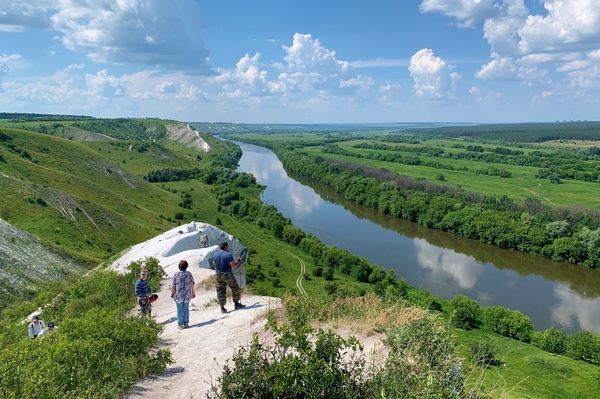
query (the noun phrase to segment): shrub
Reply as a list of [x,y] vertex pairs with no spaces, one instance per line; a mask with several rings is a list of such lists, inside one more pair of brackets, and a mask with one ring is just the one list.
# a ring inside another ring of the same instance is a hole
[[480,308],[478,303],[474,300],[463,295],[458,295],[450,301],[450,303],[452,310],[452,323],[455,327],[463,329],[468,329],[475,326],[475,324],[480,315]]
[[454,399],[477,398],[477,392],[468,392],[465,388],[465,382],[460,359],[455,354],[456,349],[447,331],[437,318],[420,318],[407,325],[394,327],[388,335],[386,342],[389,346],[389,354],[384,366],[376,372],[372,385],[374,397],[397,398],[447,398]]
[[590,331],[580,331],[575,334],[567,338],[566,355],[576,360],[581,360],[595,364],[600,364],[600,344],[598,341],[598,337],[593,335]]
[[525,342],[530,342],[531,335],[534,330],[533,326],[529,317],[517,310],[512,310],[499,306],[495,306],[491,307],[483,307],[483,321],[484,327],[490,331],[494,332],[506,337],[516,339]]
[[474,363],[484,367],[487,367],[491,365],[498,365],[499,362],[495,359],[495,352],[488,343],[480,341],[476,342],[471,342],[471,358]]
[[273,346],[262,345],[255,334],[249,347],[239,349],[232,358],[232,364],[225,365],[222,375],[217,378],[218,384],[211,387],[210,397],[222,399],[257,398],[321,398],[340,399],[365,397],[362,393],[360,376],[364,367],[364,361],[361,357],[349,355],[342,356],[343,352],[359,353],[363,350],[354,338],[344,339],[332,332],[315,331],[303,320],[292,320],[290,325],[276,328],[277,339]]
[[532,344],[541,349],[545,351],[557,354],[563,355],[566,353],[567,337],[563,330],[557,330],[553,327],[550,328],[542,332],[533,332],[532,337]]

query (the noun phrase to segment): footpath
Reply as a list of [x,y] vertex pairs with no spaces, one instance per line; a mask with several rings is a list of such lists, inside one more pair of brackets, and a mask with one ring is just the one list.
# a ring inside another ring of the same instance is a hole
[[230,297],[226,306],[229,312],[223,315],[216,300],[216,292],[213,284],[207,289],[201,287],[208,286],[202,282],[212,277],[214,272],[210,270],[191,266],[187,269],[194,275],[196,286],[196,297],[190,302],[190,319],[189,328],[182,330],[177,329],[176,309],[174,301],[170,297],[170,288],[171,276],[175,269],[165,270],[170,274],[162,282],[158,300],[152,306],[152,317],[165,327],[157,349],[170,349],[174,362],[161,375],[151,376],[136,384],[126,398],[162,399],[195,399],[204,398],[221,373],[225,364],[230,360],[238,348],[249,345],[254,333],[258,333],[263,339],[269,336],[265,329],[267,309],[281,307],[281,300],[277,298],[242,294],[241,302],[247,306],[243,309],[233,311],[233,303]]

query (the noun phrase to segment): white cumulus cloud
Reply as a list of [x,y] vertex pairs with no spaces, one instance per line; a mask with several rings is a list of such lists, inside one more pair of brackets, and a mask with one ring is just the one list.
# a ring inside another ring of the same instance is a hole
[[460,75],[452,71],[453,67],[449,65],[440,57],[436,57],[431,49],[424,48],[418,51],[411,58],[409,68],[410,73],[414,80],[413,91],[420,97],[441,99],[454,97],[453,92],[454,85],[459,78],[460,80]]

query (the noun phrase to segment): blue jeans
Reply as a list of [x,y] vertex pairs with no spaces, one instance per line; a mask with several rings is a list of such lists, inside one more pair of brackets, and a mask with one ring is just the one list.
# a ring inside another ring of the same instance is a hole
[[189,323],[189,302],[185,302],[181,303],[176,303],[178,325],[183,325]]

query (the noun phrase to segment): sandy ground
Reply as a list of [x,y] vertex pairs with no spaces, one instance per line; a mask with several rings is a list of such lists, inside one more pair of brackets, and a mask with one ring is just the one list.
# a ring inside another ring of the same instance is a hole
[[127,398],[170,399],[180,398],[193,399],[204,398],[207,392],[237,348],[248,345],[255,332],[265,336],[266,309],[282,306],[280,299],[269,297],[242,295],[242,302],[248,307],[238,310],[233,310],[233,303],[230,297],[227,304],[228,314],[222,314],[216,300],[216,292],[213,285],[208,289],[203,288],[201,282],[211,277],[215,272],[197,267],[191,267],[187,270],[193,273],[196,284],[196,297],[190,302],[190,321],[188,329],[178,330],[177,325],[175,303],[170,297],[170,287],[171,275],[163,279],[158,301],[153,304],[152,314],[155,319],[165,327],[157,349],[170,349],[175,363],[169,366],[164,373],[158,376],[152,376],[136,384]]

